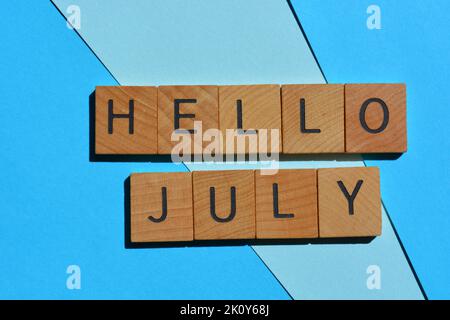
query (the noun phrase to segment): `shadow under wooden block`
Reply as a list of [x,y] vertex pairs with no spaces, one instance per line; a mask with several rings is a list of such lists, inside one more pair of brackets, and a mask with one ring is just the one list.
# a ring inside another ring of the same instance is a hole
[[299,169],[280,170],[275,174],[270,174],[266,171],[262,170],[255,171],[256,216],[256,236],[258,239],[309,238],[318,238],[318,224],[317,191],[316,170],[312,169],[297,170]]
[[356,168],[346,168],[318,169],[319,237],[324,238],[347,237],[358,237],[377,236],[381,234],[381,205],[379,175],[379,169],[375,167],[358,167]]
[[145,155],[157,153],[157,142],[156,138],[157,130],[157,87],[117,86],[97,86],[92,101],[95,106],[95,113],[93,120],[95,124],[94,137],[95,144],[94,151],[96,155]]
[[228,171],[203,171],[193,172],[193,190],[194,212],[194,237],[196,240],[245,239],[255,238],[255,206],[254,183],[254,175],[252,170],[230,170]]
[[[228,85],[226,86],[219,86],[219,124],[223,139],[223,154],[235,154],[250,153],[255,154],[259,152],[282,153],[281,111],[280,90],[280,85]],[[235,130],[235,135],[227,134],[227,129],[231,130]],[[242,141],[241,145],[238,141]]]
[[[195,134],[194,121],[201,121],[201,130],[204,132],[209,129],[218,129],[218,86],[207,85],[203,86],[162,86],[158,87],[158,154],[171,154],[174,148],[181,140],[185,136],[191,137],[190,154],[202,153],[204,147],[210,143],[204,142],[200,139],[197,144],[194,138]],[[180,141],[173,141],[172,137],[172,133],[177,133]]]
[[326,153],[345,153],[344,121],[344,85],[336,84],[316,84],[300,85],[282,85],[282,92],[283,143],[283,152],[287,154]]
[[345,112],[346,134],[346,152],[355,153],[402,153],[407,151],[406,112],[406,86],[403,84],[345,84]]
[[245,246],[263,246],[286,245],[337,245],[348,244],[346,245],[366,244],[370,243],[376,237],[350,237],[346,238],[325,238],[303,239],[240,239],[206,240],[183,241],[161,242],[141,242],[137,243],[127,242],[125,246],[128,250],[129,249],[168,248],[193,247],[204,247]]
[[129,231],[129,234],[126,233],[126,243],[147,242],[193,241],[193,235],[192,183],[191,173],[187,172],[173,172],[169,173],[150,173],[132,174],[126,183],[125,188],[129,187],[129,192],[125,199],[125,209],[129,211],[129,218],[125,217],[126,227]]

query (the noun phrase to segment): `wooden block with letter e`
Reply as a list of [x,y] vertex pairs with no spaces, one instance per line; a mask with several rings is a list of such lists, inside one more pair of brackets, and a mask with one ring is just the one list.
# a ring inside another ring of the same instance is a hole
[[[213,128],[218,129],[218,86],[160,86],[158,89],[158,154],[171,154],[174,147],[182,141],[182,136],[191,137],[191,145],[187,147],[191,154],[198,154],[202,153],[204,145],[200,131],[194,128],[194,121],[201,123],[201,129],[203,132]],[[181,133],[178,135],[179,141],[172,141],[172,133]],[[200,133],[199,140],[194,140],[194,136],[195,132]]]
[[265,171],[255,171],[256,214],[256,237],[259,239],[306,238],[318,238],[318,232],[317,187],[316,174],[316,170],[312,169],[299,170],[280,170],[275,174],[264,174]]
[[282,85],[282,108],[283,130],[283,152],[288,154],[315,153],[332,153],[345,152],[344,121],[344,85],[334,84],[300,84],[296,85]]
[[346,152],[353,153],[401,153],[406,152],[407,148],[406,117],[406,86],[403,84],[345,84],[345,108],[346,130]]
[[[221,132],[224,139],[224,148],[223,152],[226,154],[260,153],[267,152],[282,153],[282,149],[280,85],[230,85],[230,86],[219,86],[219,123]],[[236,131],[232,136],[230,130],[227,137],[227,129],[231,129]],[[240,140],[243,144],[238,144]],[[230,144],[231,139],[234,143]]]
[[248,239],[255,238],[255,206],[254,183],[254,173],[250,170],[242,170],[240,171],[206,171],[193,173],[194,228],[194,239],[198,240],[221,239]]
[[157,150],[157,87],[119,86],[97,86],[95,92],[95,154],[112,154],[116,155],[125,154],[156,154]]
[[379,172],[378,168],[374,167],[361,167],[357,168],[346,168],[318,169],[318,176],[319,214],[319,234],[321,238],[346,237],[367,237],[376,236],[381,234],[381,200],[380,195]]
[[148,173],[132,174],[130,178],[131,238],[131,242],[152,242],[175,241],[193,241],[193,219],[192,196],[192,182],[191,173],[187,172],[174,172],[172,173]]

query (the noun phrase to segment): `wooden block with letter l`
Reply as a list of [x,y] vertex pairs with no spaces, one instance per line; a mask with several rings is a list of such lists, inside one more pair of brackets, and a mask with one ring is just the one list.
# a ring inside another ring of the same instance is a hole
[[296,170],[280,170],[275,174],[264,174],[264,171],[255,171],[256,214],[256,236],[258,239],[307,238],[318,238],[318,219],[316,170],[312,169]]
[[300,84],[296,85],[282,85],[282,108],[283,130],[283,152],[287,154],[316,153],[334,153],[345,152],[344,119],[344,85],[334,84]]
[[255,206],[254,183],[254,172],[250,170],[242,170],[240,171],[213,171],[193,172],[193,191],[194,213],[194,240],[227,239],[255,239]]
[[[280,85],[229,85],[229,86],[219,86],[219,123],[224,141],[223,154],[265,153],[267,152],[282,153],[281,113]],[[229,134],[227,137],[227,129],[235,130],[235,135],[231,135],[232,131],[228,130]],[[238,147],[239,141],[242,141],[241,148]]]
[[346,152],[353,153],[402,153],[407,151],[406,108],[406,86],[403,84],[345,84],[345,108],[346,130]]
[[346,237],[373,237],[381,234],[381,205],[379,175],[379,169],[375,167],[361,167],[357,168],[344,168],[322,169],[318,169],[319,227],[319,236],[323,238]]
[[132,174],[130,178],[130,207],[131,242],[154,242],[177,241],[193,241],[193,218],[192,195],[192,182],[191,173],[187,172],[174,172],[172,173],[146,173]]
[[188,137],[191,136],[190,154],[200,154],[207,143],[203,143],[201,137],[196,145],[194,138],[195,132],[202,134],[194,129],[194,121],[201,122],[201,128],[203,132],[209,129],[218,129],[218,87],[211,85],[205,85],[203,86],[162,86],[158,87],[158,154],[171,154],[173,148],[183,140],[179,134],[180,141],[172,141],[172,133],[181,133]]
[[109,154],[113,155],[128,154],[155,154],[157,151],[157,88],[144,86],[140,87],[134,86],[97,86],[95,92],[95,154]]

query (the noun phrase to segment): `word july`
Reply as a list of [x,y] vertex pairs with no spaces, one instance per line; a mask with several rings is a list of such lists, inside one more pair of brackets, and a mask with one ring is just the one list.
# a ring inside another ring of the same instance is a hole
[[[95,93],[95,154],[124,155],[135,155],[172,154],[179,151],[179,141],[184,137],[192,138],[198,131],[194,126],[195,121],[201,123],[202,129],[208,136],[203,135],[183,148],[183,153],[201,154],[207,151],[216,154],[248,154],[260,152],[293,154],[312,153],[404,153],[407,148],[406,125],[406,87],[401,84],[326,84],[300,85],[169,86],[153,87],[149,86],[135,87],[125,86],[97,87]],[[240,137],[244,144],[241,149],[236,142]]]
[[164,173],[146,173],[132,174],[130,178],[130,200],[131,242],[157,242],[232,239],[281,239],[363,237],[373,237],[381,234],[381,206],[378,168],[359,167],[355,168],[311,169],[279,170],[276,175],[264,175],[260,170],[212,171]]

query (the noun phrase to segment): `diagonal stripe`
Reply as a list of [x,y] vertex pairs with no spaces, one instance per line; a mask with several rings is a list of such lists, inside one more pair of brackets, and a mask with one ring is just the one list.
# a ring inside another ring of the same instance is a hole
[[[389,214],[383,201],[382,200],[383,209],[386,213],[386,215],[393,230],[396,238],[400,245],[402,251],[412,272],[417,283],[424,298],[428,301],[428,298],[424,289],[417,274],[411,261],[406,251],[398,233]],[[291,0],[287,0],[290,9],[303,35],[306,40],[315,60],[321,71],[322,75],[327,83],[328,83],[327,79],[319,62],[311,44],[296,12],[291,2]],[[363,161],[365,166],[367,166],[366,161]]]

